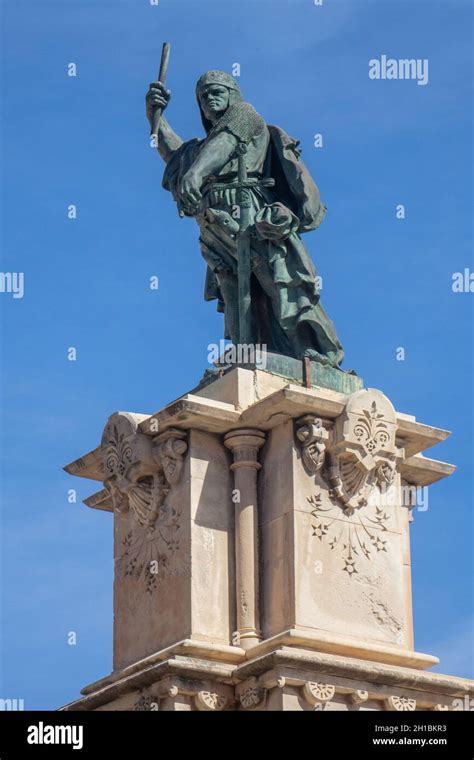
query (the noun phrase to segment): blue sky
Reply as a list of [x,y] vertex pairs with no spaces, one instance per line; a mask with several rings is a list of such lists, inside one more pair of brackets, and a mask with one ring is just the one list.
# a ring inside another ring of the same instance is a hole
[[[226,3],[208,0],[162,0],[154,7],[146,0],[56,0],[31,2],[1,0],[3,18],[2,73],[2,271],[25,272],[24,299],[1,293],[2,332],[1,655],[0,697],[23,698],[27,709],[53,709],[77,697],[82,686],[110,672],[112,645],[112,520],[110,514],[92,511],[79,503],[96,489],[94,483],[66,476],[61,467],[97,445],[107,416],[118,409],[151,413],[196,385],[206,366],[207,344],[222,338],[222,317],[202,298],[205,267],[199,255],[195,222],[178,218],[170,196],[161,187],[162,164],[149,145],[143,95],[157,72],[162,41],[171,41],[169,120],[185,139],[203,134],[194,98],[194,82],[204,70],[241,64],[241,90],[268,122],[279,124],[300,140],[304,158],[319,186],[329,214],[321,228],[304,239],[323,278],[323,302],[346,349],[346,367],[354,367],[368,386],[382,389],[400,411],[416,415],[420,421],[453,431],[452,437],[427,454],[459,466],[454,476],[430,488],[428,512],[417,512],[411,529],[416,650],[440,656],[440,672],[473,677],[472,647],[472,293],[452,293],[452,273],[472,268],[472,51],[470,2],[462,0],[325,0],[320,8],[310,0],[257,0]],[[369,80],[368,61],[382,56],[429,59],[429,83]],[[77,220],[67,219],[67,205],[77,204]],[[396,220],[396,204],[406,205],[406,219]],[[314,133],[323,133],[323,149],[313,147]],[[159,276],[159,291],[149,290],[150,276]],[[77,646],[67,646],[67,632],[77,633]],[[77,504],[68,503],[69,488],[77,488]],[[67,64],[77,64],[77,77],[67,77]],[[77,362],[66,360],[71,345],[77,349]],[[405,362],[396,361],[396,349],[405,347]]]

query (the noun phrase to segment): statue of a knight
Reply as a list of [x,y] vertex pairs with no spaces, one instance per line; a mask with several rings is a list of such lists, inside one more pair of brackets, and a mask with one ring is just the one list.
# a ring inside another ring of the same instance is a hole
[[[239,250],[239,161],[244,156],[248,207],[248,250],[250,261],[250,315],[252,344],[266,344],[269,351],[300,359],[306,357],[338,368],[343,358],[343,350],[333,325],[321,305],[316,271],[300,237],[302,233],[318,228],[327,210],[321,203],[318,189],[301,160],[297,142],[278,127],[268,125],[250,104],[244,101],[236,80],[224,71],[207,71],[197,82],[196,93],[206,137],[185,142],[176,134],[163,116],[158,130],[157,148],[166,165],[162,186],[171,192],[181,215],[195,217],[199,225],[201,252],[207,264],[205,300],[218,299],[218,310],[225,314],[225,337],[235,344],[239,343],[239,293],[238,272]],[[166,109],[170,99],[170,91],[157,80],[151,84],[146,97],[147,117],[152,125],[155,108]]]

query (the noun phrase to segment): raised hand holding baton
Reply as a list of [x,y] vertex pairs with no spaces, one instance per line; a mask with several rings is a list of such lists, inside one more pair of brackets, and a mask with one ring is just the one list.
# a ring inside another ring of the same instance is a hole
[[[165,42],[163,45],[162,50],[160,66],[158,77],[158,81],[164,85],[166,77],[170,52],[170,44]],[[158,134],[160,122],[162,114],[162,108],[158,107],[154,114],[151,135],[156,146],[158,142]]]

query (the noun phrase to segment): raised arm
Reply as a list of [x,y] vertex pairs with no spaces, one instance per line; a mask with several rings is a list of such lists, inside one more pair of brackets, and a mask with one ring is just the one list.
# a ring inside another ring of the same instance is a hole
[[[165,163],[168,163],[175,151],[182,145],[183,141],[174,131],[164,116],[161,117],[158,134],[157,149]],[[146,115],[151,128],[153,124],[153,116],[155,111],[158,107],[164,110],[170,101],[171,93],[161,82],[156,81],[151,83],[148,91],[146,95]]]

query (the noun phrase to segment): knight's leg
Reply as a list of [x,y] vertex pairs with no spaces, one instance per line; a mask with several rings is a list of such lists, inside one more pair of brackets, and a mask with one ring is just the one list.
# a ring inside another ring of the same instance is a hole
[[236,274],[228,271],[221,271],[216,276],[225,306],[225,337],[237,345],[239,338],[239,321],[238,298],[238,283]]
[[260,256],[254,267],[254,273],[271,304],[275,320],[278,324],[280,329],[289,348],[280,352],[299,359],[305,356],[329,365],[338,367],[341,362],[344,354],[333,324],[326,314],[320,303],[312,303],[312,293],[302,282],[297,287],[293,285],[281,286],[276,282],[274,272],[270,267],[267,258]]
[[[252,303],[257,325],[258,342],[266,344],[268,350],[288,356],[298,357],[292,344],[292,338],[282,314],[279,289],[273,278],[272,272],[266,259],[263,257],[253,258],[252,267],[254,276],[258,283],[258,287],[256,296],[260,299],[260,303]],[[254,301],[254,292],[251,297]]]

